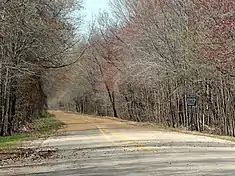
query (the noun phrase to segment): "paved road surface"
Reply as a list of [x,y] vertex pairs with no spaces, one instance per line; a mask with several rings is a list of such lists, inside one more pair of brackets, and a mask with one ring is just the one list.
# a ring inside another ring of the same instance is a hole
[[11,166],[5,166],[0,169],[0,176],[6,175],[59,176],[105,176],[120,175],[137,176],[141,175],[146,176],[150,175],[157,176],[173,176],[177,175],[188,176],[235,176],[235,145],[230,142],[212,138],[173,132],[157,131],[152,128],[140,127],[133,126],[126,123],[115,120],[71,114],[67,114],[60,111],[53,111],[57,118],[67,123],[67,127],[60,132],[57,136],[51,137],[45,140],[40,140],[32,142],[26,146],[45,148],[51,147],[57,149],[57,155],[53,158],[36,161],[25,161],[25,163],[15,163]]

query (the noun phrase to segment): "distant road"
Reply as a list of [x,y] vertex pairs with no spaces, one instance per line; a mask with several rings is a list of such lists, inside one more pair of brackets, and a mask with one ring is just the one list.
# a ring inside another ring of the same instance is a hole
[[43,149],[53,148],[57,151],[56,155],[48,159],[41,159],[34,161],[29,160],[24,163],[16,163],[11,166],[5,166],[0,169],[0,175],[30,175],[47,176],[51,175],[56,176],[110,176],[114,175],[121,176],[137,176],[141,175],[146,176],[212,176],[235,176],[235,143],[213,138],[172,132],[158,131],[154,128],[150,128],[133,126],[127,123],[112,119],[105,119],[105,118],[71,114],[58,111],[53,111],[57,118],[67,124],[65,128],[60,131],[58,135],[43,140],[39,140],[31,142],[26,146],[45,148]]

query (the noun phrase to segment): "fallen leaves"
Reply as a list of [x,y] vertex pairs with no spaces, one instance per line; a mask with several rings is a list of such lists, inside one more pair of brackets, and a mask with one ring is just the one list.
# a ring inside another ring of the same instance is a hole
[[56,154],[57,150],[53,148],[42,148],[38,149],[32,148],[18,148],[14,149],[4,149],[0,150],[0,166],[11,163],[16,163],[14,162],[26,160],[35,161],[45,159],[49,159],[55,156],[56,156]]

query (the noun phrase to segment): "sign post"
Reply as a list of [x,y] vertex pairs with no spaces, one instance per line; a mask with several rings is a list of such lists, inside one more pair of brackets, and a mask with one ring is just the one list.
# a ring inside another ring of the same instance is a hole
[[196,101],[196,96],[194,95],[189,95],[189,97],[188,95],[186,99],[187,103],[187,106],[190,106],[191,115],[190,122],[188,122],[187,128],[189,125],[189,123],[192,123],[193,115],[193,106],[196,106],[197,100]]

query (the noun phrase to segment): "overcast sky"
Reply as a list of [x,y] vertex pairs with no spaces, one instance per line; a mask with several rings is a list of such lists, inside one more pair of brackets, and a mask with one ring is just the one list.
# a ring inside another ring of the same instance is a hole
[[83,0],[84,2],[83,7],[84,5],[84,9],[82,14],[85,15],[85,21],[83,27],[82,27],[84,31],[86,31],[88,26],[89,22],[92,21],[93,17],[99,14],[99,12],[106,10],[108,11],[109,5],[108,5],[109,0]]

